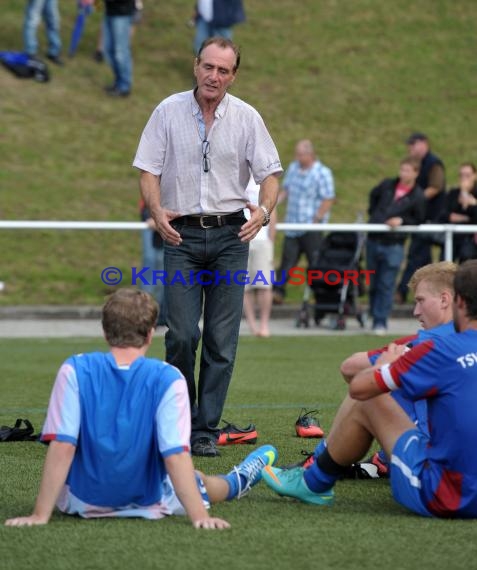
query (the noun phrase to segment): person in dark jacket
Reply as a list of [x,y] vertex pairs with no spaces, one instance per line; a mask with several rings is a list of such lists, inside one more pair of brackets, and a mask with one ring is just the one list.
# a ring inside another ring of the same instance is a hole
[[[371,190],[369,198],[369,223],[384,223],[393,228],[403,225],[413,225],[422,223],[425,216],[425,200],[423,191],[416,181],[419,171],[419,162],[412,158],[406,158],[401,161],[398,178],[389,178],[384,180],[377,186]],[[387,320],[392,308],[393,296],[396,280],[404,255],[404,243],[407,235],[400,232],[368,233],[366,250],[367,262],[367,269],[372,271],[369,290],[370,312],[373,322],[373,331],[377,334],[385,334],[387,327]]]
[[[408,151],[410,156],[420,161],[420,168],[416,183],[422,188],[426,202],[425,223],[437,223],[445,202],[445,190],[446,184],[444,163],[438,156],[431,152],[430,143],[427,135],[420,132],[415,132],[408,137],[406,141]],[[432,233],[426,234],[412,234],[407,255],[407,263],[396,291],[396,300],[402,304],[406,301],[408,290],[408,283],[411,277],[417,269],[432,262],[432,245],[440,246],[442,255],[443,237]]]
[[[471,162],[462,163],[459,169],[459,186],[450,190],[446,196],[446,202],[440,218],[440,223],[463,224],[477,224],[477,167]],[[453,237],[453,259],[461,263],[469,259],[473,259],[477,258],[477,234],[463,234],[455,233]]]

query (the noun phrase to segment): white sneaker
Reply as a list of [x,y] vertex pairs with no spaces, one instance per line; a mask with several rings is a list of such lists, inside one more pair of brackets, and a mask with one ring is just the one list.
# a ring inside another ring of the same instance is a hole
[[373,333],[378,336],[383,336],[387,334],[387,328],[383,326],[377,326],[372,329],[372,331]]

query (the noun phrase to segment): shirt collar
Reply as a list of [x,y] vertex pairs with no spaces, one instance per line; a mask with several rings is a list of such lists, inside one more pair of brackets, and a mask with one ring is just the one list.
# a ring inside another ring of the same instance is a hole
[[[225,114],[227,107],[229,103],[229,94],[225,93],[224,97],[223,97],[215,111],[215,118],[222,118]],[[195,95],[197,88],[195,88],[191,93],[191,107],[193,116],[201,116],[202,114],[201,110],[196,100]]]

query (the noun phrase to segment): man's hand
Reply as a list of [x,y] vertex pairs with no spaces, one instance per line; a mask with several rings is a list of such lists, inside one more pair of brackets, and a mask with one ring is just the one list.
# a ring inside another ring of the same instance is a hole
[[251,216],[249,220],[242,226],[239,234],[238,234],[242,242],[250,242],[258,233],[263,226],[264,218],[264,212],[260,207],[248,202],[245,206],[251,211]]
[[386,220],[386,224],[392,228],[395,228],[402,225],[403,223],[403,219],[400,217],[393,217]]
[[222,519],[218,518],[208,517],[209,518],[200,519],[193,522],[194,528],[199,529],[217,529],[222,530],[230,528],[232,526],[228,522]]
[[465,210],[470,206],[472,207],[477,205],[477,201],[476,199],[471,193],[467,192],[460,192],[458,200],[464,210]]
[[399,358],[406,352],[410,349],[406,345],[391,343],[388,346],[387,350],[382,353],[376,361],[375,366],[381,366],[385,364],[391,363],[395,361]]
[[464,214],[461,214],[453,212],[449,214],[449,222],[452,223],[466,223],[470,222],[470,217]]
[[179,213],[161,208],[156,213],[151,213],[155,222],[156,231],[160,234],[163,240],[173,245],[180,245],[182,241],[180,234],[170,225],[170,221],[171,221],[181,216]]
[[27,526],[44,525],[48,523],[48,518],[37,516],[39,515],[31,514],[33,515],[23,517],[19,517],[8,519],[4,522],[5,526]]

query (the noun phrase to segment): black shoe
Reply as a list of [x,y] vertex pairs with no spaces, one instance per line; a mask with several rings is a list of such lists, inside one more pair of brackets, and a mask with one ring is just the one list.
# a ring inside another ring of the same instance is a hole
[[191,452],[193,456],[209,457],[213,457],[220,456],[220,452],[217,448],[215,441],[212,440],[206,437],[201,437],[192,444],[191,448]]
[[358,479],[367,479],[388,478],[390,477],[388,461],[382,459],[379,453],[375,453],[363,462],[352,464],[347,470],[344,475],[345,478]]
[[131,94],[129,90],[126,91],[120,90],[115,87],[110,86],[105,88],[105,91],[109,96],[114,97],[127,97]]
[[59,55],[54,55],[48,54],[47,57],[48,60],[59,66],[63,66],[64,65],[64,61],[62,59]]
[[361,462],[359,463],[355,463],[346,468],[343,474],[343,478],[348,479],[374,479],[379,478],[379,476],[377,468],[374,464],[365,462]]
[[104,60],[104,55],[102,51],[100,50],[96,50],[93,55],[93,59],[98,63],[102,63]]

